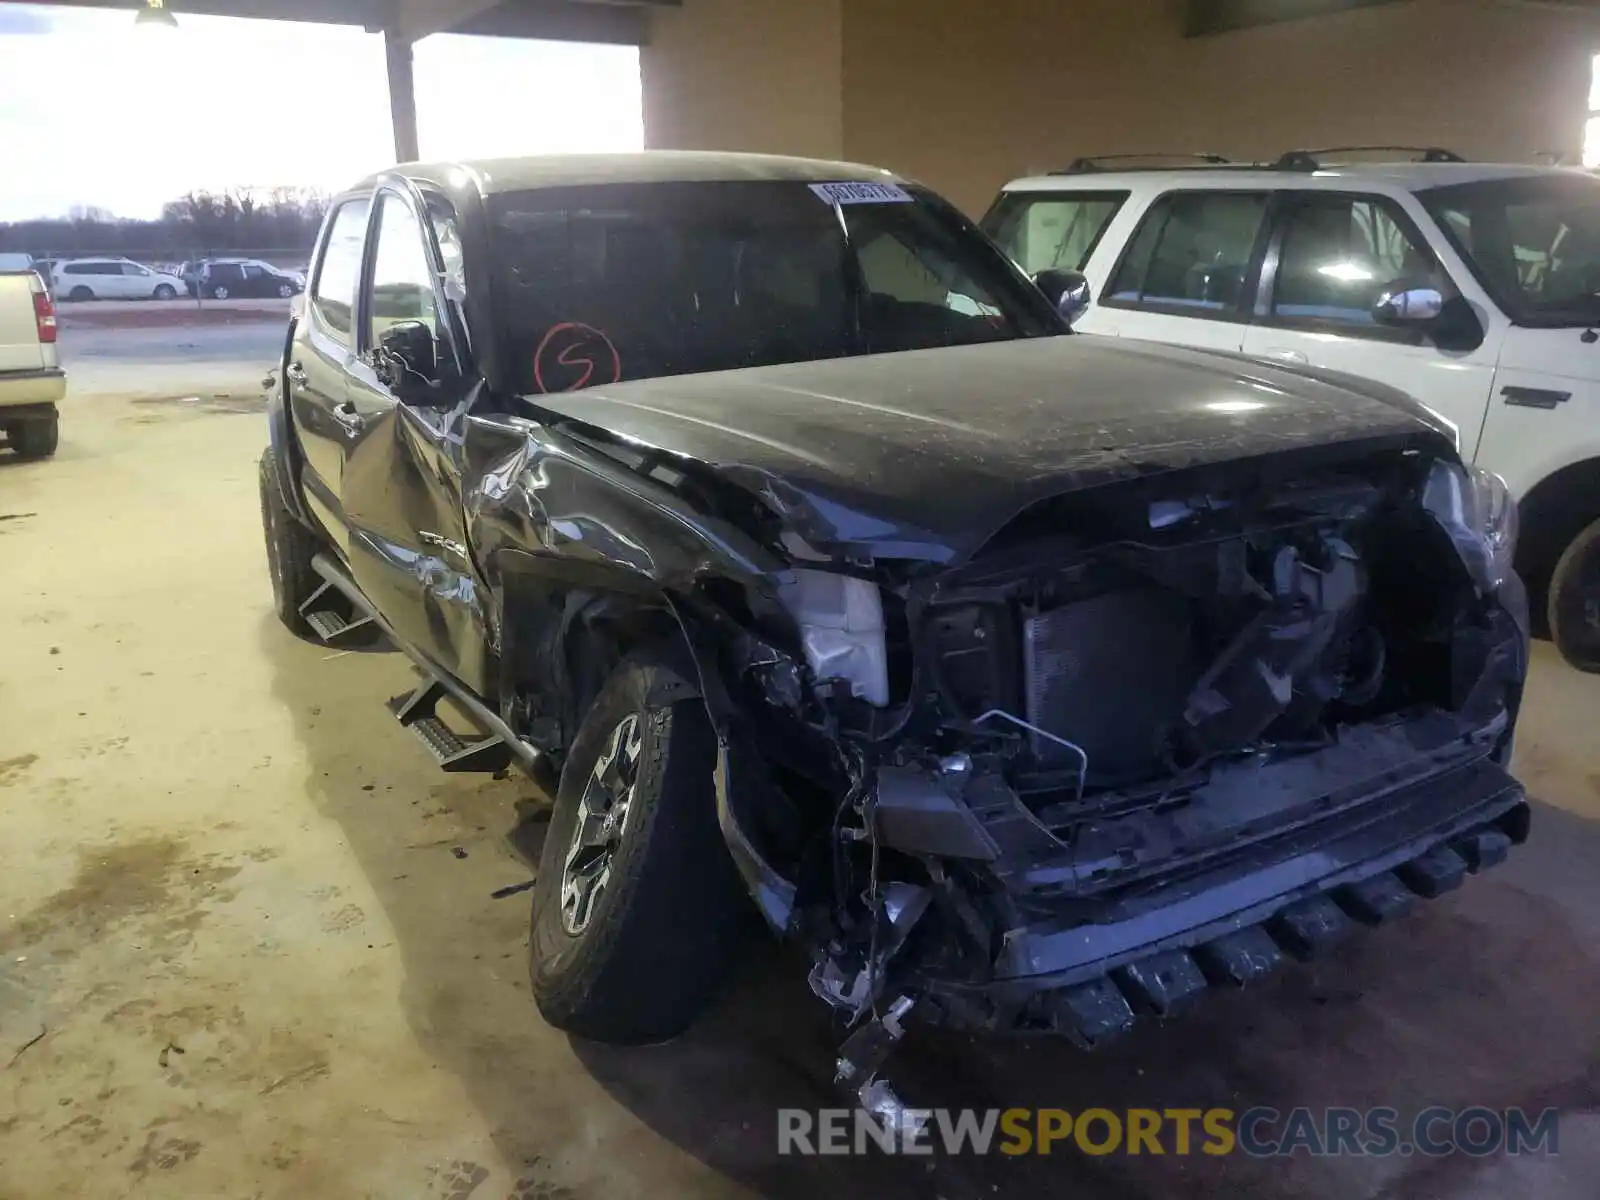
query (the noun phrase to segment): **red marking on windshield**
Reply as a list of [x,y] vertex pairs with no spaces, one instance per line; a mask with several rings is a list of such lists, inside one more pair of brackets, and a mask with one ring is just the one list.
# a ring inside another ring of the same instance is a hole
[[[621,377],[620,355],[614,345],[601,329],[579,322],[563,322],[550,327],[534,352],[534,374],[536,386],[542,394],[579,390],[593,383],[617,383]],[[602,372],[609,361],[610,378],[595,379],[597,372]],[[555,377],[547,382],[547,374]]]

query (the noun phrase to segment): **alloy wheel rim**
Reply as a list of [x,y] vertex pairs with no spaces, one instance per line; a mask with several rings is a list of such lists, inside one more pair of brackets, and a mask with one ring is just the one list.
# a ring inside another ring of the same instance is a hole
[[600,898],[609,882],[615,857],[625,835],[642,753],[643,726],[639,714],[627,714],[611,732],[580,797],[573,833],[563,862],[559,900],[563,925],[569,935],[578,936],[590,925]]

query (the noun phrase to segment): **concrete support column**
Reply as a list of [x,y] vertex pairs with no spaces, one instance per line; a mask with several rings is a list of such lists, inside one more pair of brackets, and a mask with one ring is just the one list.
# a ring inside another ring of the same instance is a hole
[[390,103],[397,162],[411,162],[420,159],[414,80],[413,43],[409,38],[394,30],[387,30],[385,34],[385,42]]

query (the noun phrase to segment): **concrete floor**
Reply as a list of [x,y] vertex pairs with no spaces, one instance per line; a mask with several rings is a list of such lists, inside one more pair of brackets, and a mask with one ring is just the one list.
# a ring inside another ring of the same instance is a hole
[[901,1090],[923,1105],[1107,1107],[1490,1104],[1563,1109],[1560,1158],[1253,1161],[1157,1158],[913,1161],[778,1158],[774,1110],[828,1105],[833,1033],[789,956],[762,953],[712,1018],[671,1046],[620,1052],[570,1041],[539,1022],[524,981],[527,900],[489,894],[530,874],[511,846],[538,842],[537,817],[518,825],[517,801],[538,800],[525,782],[438,774],[380,705],[410,681],[398,656],[339,655],[292,640],[272,618],[257,521],[255,463],[264,436],[246,365],[224,399],[172,400],[169,393],[222,380],[227,364],[164,374],[170,397],[92,394],[109,381],[156,377],[96,373],[85,345],[56,460],[24,465],[0,453],[0,1197],[473,1198],[480,1200],[747,1196],[973,1200],[997,1195],[1107,1197],[1593,1197],[1600,1172],[1600,882],[1600,752],[1593,747],[1600,679],[1574,674],[1540,646],[1519,749],[1519,771],[1539,799],[1534,839],[1512,862],[1394,928],[1356,938],[1331,957],[1086,1057],[1062,1045],[923,1036],[898,1061]]

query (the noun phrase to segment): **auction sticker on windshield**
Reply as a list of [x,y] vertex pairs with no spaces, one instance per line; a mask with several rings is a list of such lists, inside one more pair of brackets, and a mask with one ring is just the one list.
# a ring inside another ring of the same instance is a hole
[[828,203],[837,205],[899,203],[912,202],[915,198],[902,188],[892,183],[856,182],[817,183],[809,185],[811,190]]

